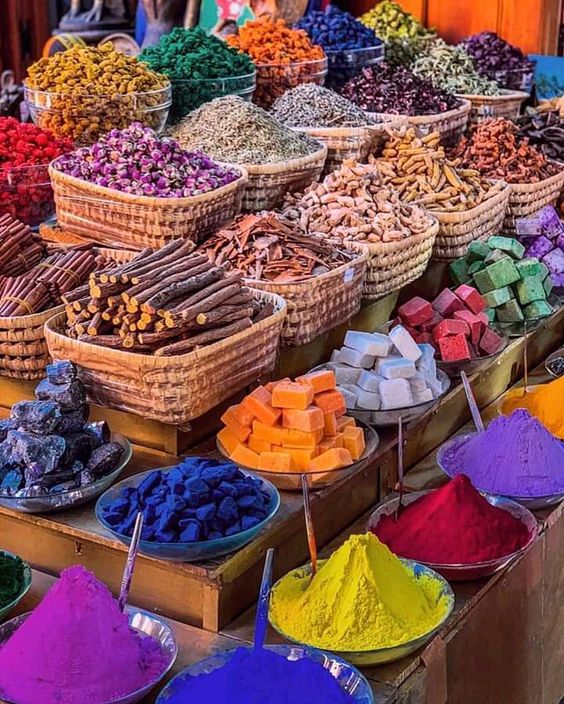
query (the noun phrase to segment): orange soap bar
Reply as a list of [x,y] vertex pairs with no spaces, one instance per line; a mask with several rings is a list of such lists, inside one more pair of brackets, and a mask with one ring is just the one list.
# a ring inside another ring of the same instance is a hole
[[290,471],[292,467],[292,458],[289,453],[267,452],[261,452],[259,458],[259,469],[271,471]]
[[262,452],[272,452],[272,445],[268,442],[258,438],[253,434],[251,434],[248,439],[248,445],[251,450],[260,454]]
[[335,435],[338,431],[338,424],[336,414],[332,411],[324,414],[324,432],[326,436],[330,436]]
[[317,430],[323,430],[325,425],[323,412],[319,408],[311,406],[304,410],[292,409],[284,409],[282,413],[282,424],[284,428],[289,428],[301,430],[307,432],[311,432]]
[[254,419],[254,414],[241,403],[235,406],[233,406],[236,419],[244,426],[250,428]]
[[235,448],[235,449],[231,455],[230,459],[234,462],[250,468],[257,469],[259,468],[259,455],[251,450],[247,447],[241,444]]
[[283,429],[282,434],[282,441],[281,443],[283,447],[308,448],[316,448],[322,439],[323,437],[323,430],[318,430],[310,432],[306,432],[294,429]]
[[241,406],[256,417],[263,423],[270,426],[275,424],[281,414],[281,410],[272,408],[272,394],[263,386],[259,386],[242,401]]
[[343,432],[346,427],[356,427],[356,422],[354,418],[345,415],[337,419],[337,432]]
[[319,444],[318,448],[319,454],[323,454],[325,452],[329,450],[337,447],[337,436],[331,436],[323,439]]
[[243,425],[237,416],[238,406],[230,406],[221,417],[221,421],[230,429],[235,433],[240,442],[245,442],[251,433],[251,428]]
[[285,377],[284,379],[268,382],[268,383],[264,385],[267,391],[268,391],[271,395],[275,386],[283,381],[291,381],[290,377]]
[[234,431],[227,427],[224,427],[217,435],[217,436],[223,447],[229,456],[230,456],[240,442],[239,438],[237,436]]
[[364,431],[362,428],[358,427],[347,426],[343,431],[344,447],[350,452],[353,459],[356,460],[360,459],[365,449],[365,442]]
[[335,373],[330,370],[322,370],[314,372],[295,378],[298,383],[309,383],[314,389],[314,393],[320,393],[326,391],[336,389],[336,380]]
[[331,470],[348,466],[353,462],[351,454],[347,449],[341,448],[333,448],[319,455],[312,460],[310,468],[313,471],[318,471]]
[[285,451],[291,456],[293,464],[292,463],[292,468],[298,471],[306,471],[309,469],[312,460],[318,453],[317,449],[285,448]]
[[335,412],[337,416],[342,415],[346,412],[345,400],[340,391],[336,390],[326,391],[315,395],[314,404],[320,408],[324,413]]
[[344,440],[344,436],[342,432],[339,432],[335,437],[335,447],[340,448],[341,448],[345,447]]
[[281,445],[282,435],[282,428],[275,426],[268,426],[258,420],[254,420],[252,426],[252,432],[255,438],[272,444]]
[[304,410],[313,402],[314,392],[312,385],[287,381],[280,381],[274,388],[272,394],[272,405],[277,408],[282,408]]

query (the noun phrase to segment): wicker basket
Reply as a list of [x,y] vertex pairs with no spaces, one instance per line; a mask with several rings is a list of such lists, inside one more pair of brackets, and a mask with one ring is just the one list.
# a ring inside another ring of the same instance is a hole
[[470,102],[472,107],[469,116],[469,124],[479,123],[489,118],[495,118],[502,117],[510,120],[514,120],[518,117],[522,103],[529,97],[528,93],[520,91],[502,90],[501,95],[493,96],[462,94],[457,96]]
[[435,239],[439,229],[439,224],[436,220],[427,231],[401,240],[384,243],[365,243],[349,242],[345,243],[346,248],[358,252],[366,253],[368,258],[363,295],[365,299],[376,299],[400,289],[420,277],[425,270],[431,257]]
[[64,306],[57,306],[40,313],[22,316],[0,317],[0,376],[23,379],[38,379],[43,377],[45,368],[50,362],[49,354],[44,332],[44,325],[47,320],[63,310]]
[[322,148],[308,156],[277,163],[256,165],[246,164],[244,168],[248,174],[248,178],[242,201],[242,210],[254,212],[273,209],[280,205],[288,192],[294,192],[302,190],[320,177],[327,155],[327,147],[323,146]]
[[348,262],[333,270],[299,283],[277,283],[247,279],[246,284],[255,288],[277,294],[287,302],[287,312],[282,332],[282,346],[297,346],[307,344],[320,335],[345,322],[360,309],[367,258],[365,254],[353,258]]
[[434,114],[417,116],[397,115],[386,113],[366,113],[372,118],[378,122],[394,122],[399,119],[402,124],[409,124],[418,127],[421,131],[431,132],[438,131],[441,135],[441,142],[446,146],[453,146],[465,132],[467,126],[471,107],[470,100],[462,99],[462,104],[458,107],[446,112]]
[[475,207],[463,212],[432,212],[439,222],[439,231],[436,238],[432,256],[433,260],[450,261],[466,255],[470,242],[477,240],[486,240],[501,230],[508,205],[511,189],[507,184],[502,183],[499,191]]
[[555,205],[564,187],[564,166],[555,162],[551,162],[561,169],[558,173],[539,182],[524,184],[510,184],[510,193],[507,211],[502,230],[504,234],[515,237],[516,231],[515,221],[533,214],[545,206],[550,204]]
[[232,183],[199,196],[184,198],[160,198],[136,196],[93,184],[62,173],[52,166],[48,167],[52,183],[59,226],[68,232],[111,247],[122,247],[139,250],[149,246],[159,248],[176,238],[200,239],[237,215],[240,209],[248,172],[241,166],[234,167],[241,171],[241,177]]
[[104,348],[67,337],[64,331],[65,319],[64,313],[53,316],[44,327],[49,351],[54,359],[69,359],[81,367],[81,377],[92,401],[107,407],[122,410],[170,424],[182,425],[203,414],[272,369],[276,360],[286,308],[284,300],[273,294],[257,291],[255,296],[260,300],[267,300],[275,304],[275,313],[247,330],[187,354],[169,357],[152,356]]

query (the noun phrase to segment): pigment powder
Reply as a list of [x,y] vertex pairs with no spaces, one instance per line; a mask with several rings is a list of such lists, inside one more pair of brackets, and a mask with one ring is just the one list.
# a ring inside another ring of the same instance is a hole
[[17,556],[0,552],[0,609],[12,603],[21,593],[24,587],[25,579],[25,563]]
[[228,662],[222,667],[208,674],[177,679],[168,691],[172,692],[166,704],[185,704],[190,701],[195,704],[199,702],[241,704],[352,704],[353,698],[343,691],[332,675],[320,664],[308,658],[292,661],[281,655],[267,649],[255,651],[251,649],[238,648]]
[[461,474],[442,487],[422,497],[402,508],[396,521],[395,513],[382,516],[373,530],[376,536],[395,553],[403,557],[434,564],[473,564],[501,558],[517,551],[526,544],[530,536],[527,527],[509,512],[493,506],[474,488],[466,475]]
[[493,494],[527,498],[547,496],[564,493],[564,444],[550,433],[545,427],[526,410],[517,409],[509,417],[501,416],[493,420],[485,431],[454,442],[444,450],[442,463],[449,475],[466,474],[478,490]]
[[527,409],[531,415],[535,416],[551,433],[559,438],[564,440],[564,376],[537,388],[533,387],[529,389],[527,393],[523,395],[523,390],[519,389],[505,400],[502,410],[504,414],[510,413],[518,408]]
[[166,668],[166,657],[155,639],[140,636],[129,627],[126,615],[122,614],[107,587],[82,566],[75,566],[66,570],[37,607],[0,650],[0,696],[21,704],[103,704],[133,692],[155,680]]
[[407,642],[424,635],[439,625],[448,611],[449,599],[442,591],[442,583],[432,575],[422,574],[417,577],[372,534],[368,533],[363,535],[353,535],[320,566],[313,580],[301,570],[294,570],[278,582],[272,592],[270,610],[272,623],[288,637],[298,642],[333,651],[365,651],[391,647]]

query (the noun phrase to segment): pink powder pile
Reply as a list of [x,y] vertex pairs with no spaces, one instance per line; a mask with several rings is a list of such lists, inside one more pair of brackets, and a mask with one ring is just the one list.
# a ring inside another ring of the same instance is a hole
[[110,591],[90,572],[81,566],[74,566],[64,571],[40,604],[0,650],[0,696],[18,704],[105,704],[121,696],[129,694],[153,681],[165,670],[167,660],[157,641],[149,637],[141,637],[129,627],[127,616],[121,613]]

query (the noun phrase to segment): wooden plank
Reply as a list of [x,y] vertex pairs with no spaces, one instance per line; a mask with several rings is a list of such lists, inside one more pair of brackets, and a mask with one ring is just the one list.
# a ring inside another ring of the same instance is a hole
[[466,36],[486,30],[495,31],[498,26],[498,16],[501,6],[501,0],[474,0],[470,3],[462,2],[453,2],[449,0],[429,0],[428,4],[427,19],[428,26],[436,28],[440,36],[450,43],[457,43]]

